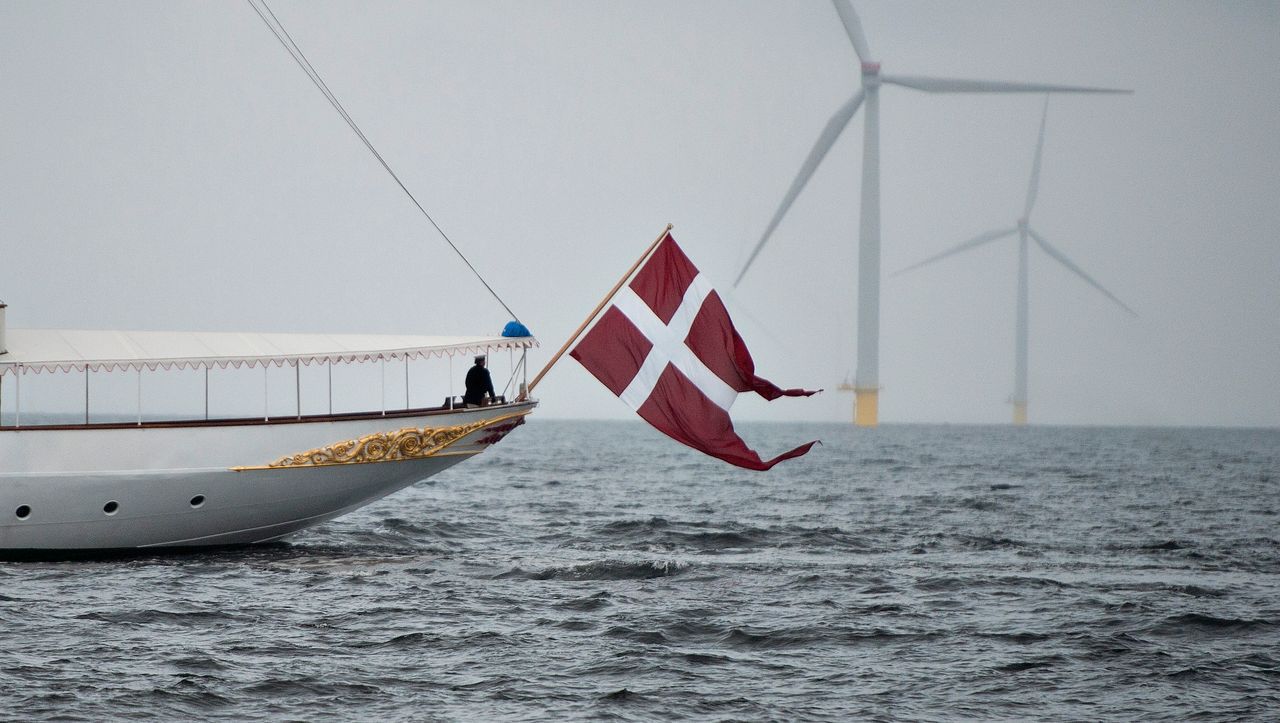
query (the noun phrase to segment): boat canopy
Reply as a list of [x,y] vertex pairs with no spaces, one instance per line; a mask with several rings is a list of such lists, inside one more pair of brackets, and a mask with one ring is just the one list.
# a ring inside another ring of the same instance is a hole
[[123,369],[172,369],[303,364],[413,359],[486,353],[498,349],[526,349],[538,345],[534,337],[461,337],[401,335],[123,331],[10,329],[7,338],[8,353],[0,355],[0,375],[22,371],[109,371]]

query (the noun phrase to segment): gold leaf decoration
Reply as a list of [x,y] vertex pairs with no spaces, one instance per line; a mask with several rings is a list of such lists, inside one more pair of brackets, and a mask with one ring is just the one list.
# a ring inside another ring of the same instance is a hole
[[[450,427],[434,428],[407,427],[393,432],[380,432],[283,457],[263,467],[233,467],[234,471],[376,463],[420,459],[435,455],[474,432],[515,419],[521,422],[525,412]],[[493,440],[487,439],[480,440],[481,444],[491,444]]]

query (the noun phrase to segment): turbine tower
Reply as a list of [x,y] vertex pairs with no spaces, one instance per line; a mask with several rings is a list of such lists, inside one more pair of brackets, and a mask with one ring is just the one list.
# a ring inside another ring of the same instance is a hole
[[1018,277],[1016,305],[1015,364],[1014,392],[1012,397],[1014,425],[1023,425],[1027,423],[1028,355],[1028,241],[1029,237],[1047,254],[1091,285],[1130,314],[1137,316],[1135,312],[1080,268],[1029,226],[1029,218],[1037,197],[1047,116],[1048,100],[1046,96],[1024,209],[1015,227],[989,231],[897,272],[892,276],[897,276],[958,253],[1013,235],[1018,234]]
[[883,83],[933,93],[968,92],[984,93],[1021,92],[1127,93],[1133,91],[1099,88],[1031,83],[967,80],[913,76],[882,75],[880,63],[872,59],[859,18],[848,0],[832,0],[861,65],[861,87],[828,121],[770,222],[734,282],[738,285],[822,160],[861,106],[865,106],[858,273],[857,360],[854,385],[855,396],[854,423],[860,426],[876,426],[878,421],[879,363],[880,233],[879,132],[879,90]]

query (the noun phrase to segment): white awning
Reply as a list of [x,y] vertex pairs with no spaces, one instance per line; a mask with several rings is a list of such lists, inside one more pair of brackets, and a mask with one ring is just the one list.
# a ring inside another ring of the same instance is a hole
[[0,375],[19,371],[109,371],[119,369],[160,369],[299,364],[411,359],[487,353],[499,349],[524,349],[537,346],[535,337],[458,337],[401,335],[258,333],[50,330],[10,329],[7,333],[8,353],[0,355]]

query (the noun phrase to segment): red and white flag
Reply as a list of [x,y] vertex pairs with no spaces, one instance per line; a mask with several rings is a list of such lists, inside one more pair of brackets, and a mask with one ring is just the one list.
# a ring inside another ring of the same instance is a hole
[[765,462],[736,434],[728,413],[739,392],[754,392],[769,400],[784,396],[809,396],[816,392],[799,389],[782,389],[755,374],[753,360],[732,322],[721,299],[668,233],[628,286],[620,290],[609,307],[571,353],[595,377],[659,431],[688,446],[735,465],[754,470],[768,470],[780,461],[806,454],[815,442],[809,442]]

